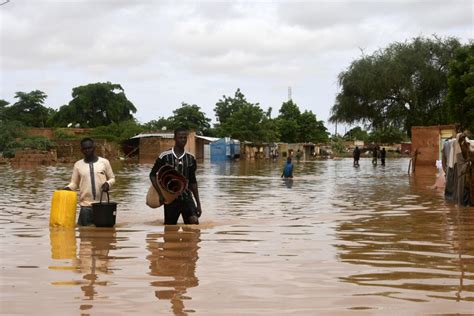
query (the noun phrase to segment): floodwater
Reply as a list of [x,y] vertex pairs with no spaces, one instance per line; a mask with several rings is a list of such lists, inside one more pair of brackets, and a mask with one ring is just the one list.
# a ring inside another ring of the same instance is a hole
[[199,166],[198,177],[203,213],[199,226],[163,226],[163,211],[149,209],[144,203],[151,165],[114,164],[117,181],[111,192],[111,200],[119,202],[116,228],[79,228],[75,230],[48,229],[49,210],[52,191],[69,183],[72,165],[63,165],[20,168],[0,164],[1,314],[44,315],[350,315],[429,315],[474,313],[474,208],[460,208],[445,202],[441,192],[429,188],[435,181],[435,168],[417,168],[417,178],[407,175],[408,163],[406,159],[387,160],[387,166],[372,167],[370,159],[362,159],[360,168],[354,169],[350,159],[295,163],[295,179],[287,182],[279,178],[283,162],[239,162],[216,165],[204,163]]

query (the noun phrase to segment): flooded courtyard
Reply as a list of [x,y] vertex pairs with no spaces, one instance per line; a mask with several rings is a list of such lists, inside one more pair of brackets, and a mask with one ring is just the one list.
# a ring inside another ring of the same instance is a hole
[[144,205],[151,165],[115,164],[116,183],[111,192],[111,200],[118,202],[117,225],[113,228],[49,229],[49,213],[52,191],[69,183],[73,165],[44,166],[31,168],[0,165],[1,314],[58,315],[304,315],[349,315],[474,314],[474,208],[460,208],[444,201],[442,192],[428,188],[435,183],[435,168],[417,168],[417,177],[407,175],[408,159],[387,160],[387,166],[372,166],[369,159],[362,159],[360,168],[353,168],[351,159],[295,163],[295,180],[287,181],[280,179],[283,162],[245,161],[220,164],[200,163],[197,175],[203,211],[200,226],[163,226],[163,209],[153,210]]

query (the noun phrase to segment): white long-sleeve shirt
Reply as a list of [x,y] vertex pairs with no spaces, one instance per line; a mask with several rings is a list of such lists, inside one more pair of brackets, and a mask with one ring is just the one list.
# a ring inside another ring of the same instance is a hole
[[79,188],[79,204],[82,206],[91,206],[91,203],[100,200],[100,194],[102,185],[106,182],[108,182],[110,188],[115,182],[115,177],[111,167],[110,162],[106,159],[99,156],[97,161],[93,163],[86,163],[83,159],[78,161],[74,164],[73,172],[70,184],[68,186],[71,190],[75,190]]

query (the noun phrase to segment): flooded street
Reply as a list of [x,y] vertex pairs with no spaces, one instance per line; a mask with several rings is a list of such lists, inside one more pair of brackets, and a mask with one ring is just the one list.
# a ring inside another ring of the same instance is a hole
[[119,203],[116,228],[48,229],[52,191],[69,183],[73,165],[43,166],[29,169],[0,164],[1,314],[56,315],[298,315],[375,315],[474,314],[474,208],[460,208],[445,202],[441,193],[427,187],[435,183],[435,169],[417,168],[417,178],[407,176],[408,163],[407,159],[387,160],[387,165],[374,167],[369,159],[361,159],[361,168],[353,169],[351,159],[295,163],[295,180],[285,181],[280,178],[283,162],[239,162],[215,165],[207,162],[200,164],[197,175],[203,210],[200,226],[163,226],[163,211],[150,209],[145,204],[151,165],[114,164],[116,183],[111,192],[111,200]]

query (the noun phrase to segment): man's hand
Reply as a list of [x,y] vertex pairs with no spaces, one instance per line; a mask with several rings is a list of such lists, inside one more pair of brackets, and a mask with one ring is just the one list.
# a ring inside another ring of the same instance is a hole
[[110,183],[106,182],[101,186],[103,187],[101,187],[103,192],[108,192],[110,188],[109,184]]
[[201,216],[202,212],[201,205],[197,205],[196,210],[196,214],[199,218]]

